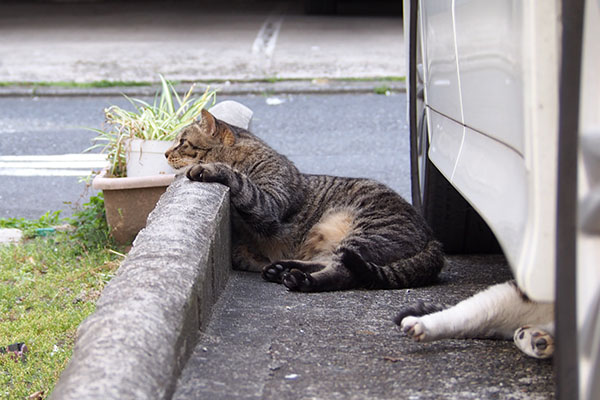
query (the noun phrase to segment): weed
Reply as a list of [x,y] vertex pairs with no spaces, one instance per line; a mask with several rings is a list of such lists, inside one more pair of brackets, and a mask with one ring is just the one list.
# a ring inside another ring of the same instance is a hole
[[389,95],[390,93],[390,87],[386,85],[382,85],[381,86],[377,86],[374,90],[376,94],[383,95]]
[[109,175],[120,177],[126,174],[126,160],[125,156],[127,141],[134,138],[149,140],[161,140],[170,141],[174,139],[179,130],[193,121],[201,114],[201,110],[210,102],[214,104],[217,92],[206,89],[203,95],[197,98],[191,97],[195,86],[193,84],[183,97],[179,96],[172,83],[161,76],[161,92],[156,94],[152,105],[142,100],[126,97],[135,109],[133,112],[114,105],[104,110],[107,124],[109,128],[105,130],[90,128],[99,135],[93,139],[96,144],[87,149],[87,151],[100,147],[107,155],[109,163]]
[[69,222],[76,227],[73,237],[79,240],[82,244],[88,248],[103,248],[114,244],[110,232],[106,219],[103,193],[100,193],[96,196],[91,196],[89,201],[83,205],[82,210],[76,212]]
[[0,228],[16,228],[22,230],[26,239],[35,236],[37,229],[49,228],[59,224],[62,222],[60,215],[61,211],[55,211],[53,212],[47,212],[37,220],[29,220],[22,218],[0,218]]

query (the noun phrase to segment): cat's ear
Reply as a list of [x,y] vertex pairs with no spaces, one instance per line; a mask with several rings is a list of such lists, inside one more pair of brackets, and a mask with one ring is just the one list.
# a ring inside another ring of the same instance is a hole
[[208,135],[215,137],[217,135],[216,122],[215,118],[211,113],[204,109],[201,109],[201,119],[199,122],[202,131]]
[[204,134],[208,135],[215,139],[218,139],[223,145],[228,146],[232,146],[235,142],[235,137],[233,133],[230,128],[226,125],[218,122],[212,114],[204,109],[202,109],[201,114],[201,118],[200,125]]
[[223,144],[223,145],[228,146],[233,146],[235,143],[235,137],[233,133],[229,127],[223,124],[221,124],[220,129],[220,137]]

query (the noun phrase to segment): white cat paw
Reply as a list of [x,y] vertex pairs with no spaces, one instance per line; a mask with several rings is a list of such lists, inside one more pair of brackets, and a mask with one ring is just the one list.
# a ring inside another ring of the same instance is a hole
[[428,340],[426,338],[427,329],[421,319],[413,316],[410,316],[403,318],[400,327],[401,331],[405,334],[410,337],[414,340],[419,342]]
[[552,335],[541,329],[536,327],[525,326],[516,330],[513,337],[516,346],[522,351],[529,356],[542,359],[552,357],[554,350],[554,339]]

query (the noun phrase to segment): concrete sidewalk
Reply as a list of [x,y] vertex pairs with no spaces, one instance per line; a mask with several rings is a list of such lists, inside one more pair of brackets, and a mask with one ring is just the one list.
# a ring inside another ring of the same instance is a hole
[[157,82],[159,72],[168,79],[185,81],[290,79],[307,78],[375,78],[405,76],[402,22],[401,17],[304,16],[299,2],[258,1],[248,2],[151,2],[36,3],[24,1],[0,4],[0,82],[92,82],[96,81]]
[[520,352],[511,341],[495,340],[443,340],[431,343],[416,343],[399,333],[391,319],[403,305],[422,300],[445,304],[453,304],[490,285],[510,278],[510,271],[502,256],[450,256],[439,285],[415,289],[370,291],[362,290],[322,293],[290,293],[284,286],[263,281],[259,275],[234,271],[214,310],[214,314],[179,379],[173,399],[240,399],[249,400],[272,399],[382,400],[387,399],[435,400],[442,399],[549,399],[554,397],[552,361],[532,359]]

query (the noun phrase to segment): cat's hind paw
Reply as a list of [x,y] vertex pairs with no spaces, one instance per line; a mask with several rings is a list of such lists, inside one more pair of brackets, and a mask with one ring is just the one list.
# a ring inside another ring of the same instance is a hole
[[408,316],[403,318],[400,325],[400,330],[405,334],[414,340],[418,342],[422,342],[427,341],[427,329],[426,327],[420,318],[412,316]]
[[286,270],[281,264],[275,263],[267,266],[262,269],[261,275],[264,280],[277,283],[282,283],[282,276]]
[[294,291],[310,291],[311,284],[312,284],[311,280],[310,275],[306,273],[294,268],[287,272],[283,273],[282,278],[282,282],[289,290]]
[[540,328],[528,326],[524,326],[516,330],[513,338],[517,347],[526,354],[532,357],[543,359],[551,357],[554,352],[554,339],[552,335]]

